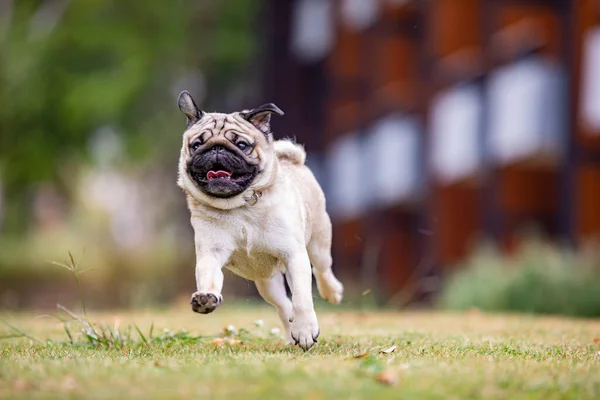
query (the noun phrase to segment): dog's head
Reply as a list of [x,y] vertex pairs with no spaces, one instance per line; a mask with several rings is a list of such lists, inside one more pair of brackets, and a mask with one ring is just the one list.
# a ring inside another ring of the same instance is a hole
[[204,200],[213,205],[220,199],[230,199],[239,195],[252,186],[269,179],[274,158],[272,134],[270,130],[270,114],[284,115],[282,111],[273,104],[266,104],[255,109],[226,114],[218,113],[206,113],[200,110],[189,93],[185,91],[179,95],[178,106],[187,117],[187,129],[184,134],[179,167],[179,177],[178,184],[198,200]]

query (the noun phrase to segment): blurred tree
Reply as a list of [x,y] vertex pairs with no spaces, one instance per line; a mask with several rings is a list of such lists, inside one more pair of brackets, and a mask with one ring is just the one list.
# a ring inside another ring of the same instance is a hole
[[179,145],[180,135],[169,131],[181,128],[180,117],[174,105],[182,76],[196,74],[209,81],[212,73],[218,82],[226,81],[250,59],[255,47],[252,23],[259,1],[247,0],[218,1],[208,0],[135,1],[107,0],[72,1],[68,0],[0,0],[0,167],[0,183],[4,188],[6,208],[4,230],[18,231],[27,226],[26,210],[29,206],[28,196],[34,186],[41,182],[53,182],[66,193],[78,165],[89,161],[88,142],[93,133],[102,127],[111,126],[124,143],[128,162],[164,157],[165,147],[174,149]]

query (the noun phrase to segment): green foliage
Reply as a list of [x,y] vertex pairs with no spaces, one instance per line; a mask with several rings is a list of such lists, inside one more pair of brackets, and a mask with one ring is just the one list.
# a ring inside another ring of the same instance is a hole
[[230,78],[227,74],[240,68],[240,64],[248,61],[255,48],[252,22],[257,10],[257,1],[174,0],[170,1],[122,1],[116,0],[60,1],[14,1],[12,14],[0,20],[0,147],[0,181],[7,199],[5,231],[22,231],[27,227],[28,196],[35,185],[42,182],[53,182],[67,195],[80,166],[89,161],[89,140],[96,130],[105,126],[111,126],[125,143],[126,159],[136,163],[142,160],[162,160],[166,149],[176,149],[180,135],[173,135],[173,128],[181,126],[181,119],[175,107],[175,85],[183,73],[218,70],[220,80]]
[[220,22],[215,31],[215,40],[211,50],[211,65],[212,75],[218,80],[217,85],[228,84],[227,80],[239,73],[241,66],[247,66],[255,54],[257,49],[256,38],[247,33],[256,31],[262,24],[256,22],[254,18],[248,18],[254,16],[260,1],[254,0],[230,0],[227,5],[223,9],[219,19]]
[[484,249],[478,252],[448,280],[438,301],[442,307],[452,309],[463,309],[476,308],[488,311],[508,311],[550,314],[558,314],[587,317],[600,317],[600,259],[597,254],[583,252],[578,254],[559,250],[535,241],[531,241],[513,257],[503,257],[493,251]]

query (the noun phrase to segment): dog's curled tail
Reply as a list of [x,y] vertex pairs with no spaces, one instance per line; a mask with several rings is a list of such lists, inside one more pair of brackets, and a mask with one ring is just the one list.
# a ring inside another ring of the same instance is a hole
[[274,147],[276,156],[280,160],[286,160],[294,164],[300,165],[304,165],[306,158],[306,153],[304,149],[301,145],[295,143],[290,140],[279,140],[274,142]]

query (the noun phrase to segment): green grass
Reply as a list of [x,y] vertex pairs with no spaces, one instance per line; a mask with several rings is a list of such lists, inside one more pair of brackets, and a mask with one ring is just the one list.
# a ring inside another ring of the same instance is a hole
[[[93,398],[254,399],[360,399],[367,398],[432,399],[499,398],[540,399],[583,399],[600,398],[600,321],[512,315],[488,315],[473,311],[460,313],[409,312],[405,313],[319,310],[322,335],[318,344],[307,353],[282,344],[269,330],[279,326],[274,310],[265,306],[240,306],[226,303],[214,313],[206,316],[193,314],[184,303],[168,310],[136,312],[91,313],[89,317],[100,331],[103,320],[106,339],[121,334],[121,340],[91,340],[81,333],[76,323],[70,325],[72,343],[66,335],[63,323],[51,318],[35,318],[36,313],[11,315],[3,314],[0,318],[30,336],[6,338],[0,341],[0,398]],[[228,325],[234,325],[237,333],[234,344],[214,344]],[[20,336],[12,327],[0,325],[0,336]],[[393,353],[379,353],[393,345],[398,346]],[[378,382],[382,373],[393,382]],[[258,327],[254,322],[264,319],[264,326]]]

